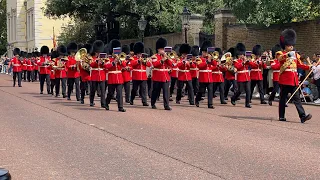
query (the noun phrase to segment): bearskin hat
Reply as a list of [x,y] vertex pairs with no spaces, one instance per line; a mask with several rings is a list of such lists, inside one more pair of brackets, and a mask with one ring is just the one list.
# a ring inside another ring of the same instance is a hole
[[246,51],[246,48],[244,44],[242,43],[238,43],[236,46],[235,51],[236,53],[235,54],[236,56],[240,55],[244,55]]
[[91,54],[93,49],[92,45],[87,43],[88,44],[84,44],[83,47],[84,48],[86,49],[88,54]]
[[76,43],[72,42],[68,44],[67,49],[69,54],[74,53],[76,53],[78,50],[78,45]]
[[272,57],[275,58],[276,56],[275,55],[278,51],[282,51],[282,49],[280,45],[279,44],[275,45],[272,49]]
[[126,53],[124,54],[129,54],[130,52],[130,46],[127,45],[123,45],[122,48],[122,52]]
[[159,38],[156,42],[156,50],[163,48],[167,46],[167,40],[166,39],[161,37],[162,38]]
[[27,58],[30,58],[34,55],[32,53],[28,53]]
[[93,44],[93,51],[91,52],[96,53],[100,53],[104,51],[104,43],[100,40],[96,40]]
[[195,45],[196,46],[192,46],[191,51],[192,56],[199,56],[200,52],[200,47]]
[[58,46],[57,51],[59,56],[67,56],[68,55],[67,51],[67,47],[63,45],[59,45],[61,46]]
[[286,49],[285,48],[286,45],[290,45],[294,46],[296,43],[296,36],[297,36],[295,31],[292,29],[286,29],[281,33],[280,40],[280,47],[281,45],[282,49]]
[[144,44],[142,42],[139,42],[135,43],[135,44],[133,48],[134,54],[139,54],[144,52]]
[[219,52],[219,55],[222,56],[223,54],[222,50],[220,49],[222,48],[215,48],[215,51]]
[[18,55],[20,55],[20,49],[18,48],[14,48],[13,53],[15,56]]
[[211,41],[204,41],[201,46],[201,50],[199,51],[203,52],[202,51],[206,52],[208,47],[212,47],[212,45]]
[[45,54],[49,54],[49,50],[48,46],[42,46],[40,50],[40,54],[43,55]]
[[113,48],[121,47],[121,44],[119,40],[115,39],[114,39],[110,41],[109,46],[109,54],[112,54],[113,52]]
[[78,50],[82,48],[84,48],[84,44],[83,43],[79,43],[77,49],[78,47]]
[[252,53],[257,56],[261,56],[263,52],[263,49],[261,45],[255,45],[252,50]]
[[19,56],[24,57],[26,57],[23,55],[25,55],[24,51],[20,51],[20,52]]
[[59,57],[58,52],[56,51],[52,51],[51,54],[51,59],[53,59]]
[[23,57],[25,57],[26,58],[28,54],[27,52],[23,51]]
[[191,50],[191,49],[190,45],[185,43],[186,44],[182,44],[179,49],[179,53],[182,54],[189,54]]
[[133,48],[135,43],[130,43],[130,51],[133,51]]

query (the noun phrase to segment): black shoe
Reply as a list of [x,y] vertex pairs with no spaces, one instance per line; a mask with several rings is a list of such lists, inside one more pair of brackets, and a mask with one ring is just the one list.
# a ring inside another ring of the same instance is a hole
[[265,101],[261,101],[261,104],[267,104],[267,102]]
[[156,105],[152,105],[152,109],[157,109]]
[[81,100],[81,104],[84,104],[84,100]]
[[288,107],[287,103],[285,106],[286,107]]
[[113,97],[112,100],[117,100],[116,97]]
[[252,101],[251,99],[249,103],[252,103]]
[[195,105],[195,103],[194,102],[190,102],[190,105]]
[[96,95],[99,97],[101,97],[101,95],[99,94]]
[[53,91],[51,94],[52,95],[54,95]]
[[249,104],[245,105],[246,108],[251,108],[253,107]]
[[69,98],[68,96],[67,100],[71,100],[70,96]]
[[286,118],[279,118],[279,121],[284,121],[282,122],[286,121]]
[[63,94],[63,98],[66,98],[67,96]]
[[127,111],[123,108],[119,108],[118,111],[121,112],[125,112]]
[[272,106],[272,101],[268,101],[269,106]]
[[107,110],[109,110],[109,105],[106,105],[105,108]]
[[170,111],[173,109],[169,106],[167,107],[166,107],[163,109]]
[[305,117],[301,118],[301,123],[303,123],[311,119],[312,117],[312,115],[310,114],[306,115]]
[[231,99],[231,104],[235,106],[236,105],[236,101],[232,98]]
[[202,98],[201,96],[201,101],[204,100],[203,96]]
[[221,104],[229,104],[225,101],[222,101]]
[[43,94],[43,92],[40,92],[40,94]]
[[211,105],[207,107],[210,109],[214,109],[214,106]]
[[176,104],[180,104],[180,101],[176,101]]
[[130,103],[130,100],[127,100],[124,102],[129,103]]
[[101,108],[106,108],[106,105],[101,105]]
[[170,96],[169,101],[173,101],[172,96],[171,98]]
[[133,101],[129,101],[130,105],[134,105],[134,102]]
[[143,106],[149,106],[149,104],[147,103],[143,103]]
[[51,94],[51,92],[49,91],[46,92],[49,94]]
[[199,107],[199,102],[196,101],[195,103],[196,107]]
[[240,96],[238,99],[237,97],[237,101],[241,100]]
[[218,95],[213,95],[213,98],[216,98],[217,96]]
[[22,87],[20,84],[19,87]]
[[228,101],[228,97],[225,97],[224,100],[227,101]]
[[95,103],[90,103],[90,107],[96,106],[95,105]]

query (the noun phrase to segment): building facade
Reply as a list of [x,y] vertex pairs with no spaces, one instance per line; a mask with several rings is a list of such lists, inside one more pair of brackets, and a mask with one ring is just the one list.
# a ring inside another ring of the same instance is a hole
[[68,24],[68,19],[55,19],[49,18],[44,15],[43,8],[45,5],[46,0],[7,0],[7,38],[8,42],[7,46],[8,52],[8,56],[11,57],[13,49],[16,47],[20,48],[23,51],[32,52],[38,49],[40,50],[41,46],[46,45],[51,49],[53,46],[53,28],[57,37],[60,33],[64,26]]

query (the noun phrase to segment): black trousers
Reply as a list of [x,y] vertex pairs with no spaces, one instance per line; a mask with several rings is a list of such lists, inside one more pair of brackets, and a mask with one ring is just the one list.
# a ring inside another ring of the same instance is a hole
[[268,79],[268,75],[269,69],[264,69],[263,72],[263,92],[264,94],[268,94],[269,92],[269,88],[268,85],[269,87]]
[[236,101],[240,96],[241,94],[241,89],[245,89],[244,90],[246,94],[246,97],[245,104],[248,105],[250,104],[250,98],[251,94],[249,93],[251,93],[250,86],[250,81],[245,81],[247,82],[238,82],[238,88],[236,92],[232,98],[232,100]]
[[256,85],[258,85],[258,89],[260,97],[260,100],[261,102],[264,101],[264,97],[263,84],[263,80],[251,80],[251,86],[250,101],[252,98],[254,89]]
[[23,70],[23,80],[26,81],[27,77],[27,70]]
[[130,101],[130,83],[131,83],[129,80],[128,82],[124,82],[123,86],[125,93],[125,101],[128,102]]
[[50,81],[51,91],[50,91],[53,95],[54,90],[53,92],[55,85],[55,79],[50,79]]
[[22,74],[22,72],[13,72],[13,84],[15,87],[16,81],[17,77],[18,79],[18,86],[21,86]]
[[67,83],[68,81],[68,89],[67,94],[68,92],[68,98],[72,97],[71,96],[71,93],[73,89],[73,88],[75,84],[76,94],[76,98],[79,102],[80,98],[80,78],[68,78]]
[[147,102],[147,94],[146,89],[147,81],[133,80],[132,83],[133,81],[133,86],[131,92],[131,101],[133,102],[137,93],[139,87],[139,90],[141,90],[141,94],[140,94],[142,101],[143,104],[146,104]]
[[150,78],[147,79],[148,91],[148,97],[151,98],[152,90],[152,79]]
[[83,82],[80,78],[80,95],[81,101],[82,99],[83,101],[86,94],[86,90],[87,92],[89,85],[88,87],[88,82]]
[[220,101],[221,103],[226,101],[224,99],[225,97],[224,92],[224,88],[225,86],[223,82],[216,82],[214,83],[213,84],[213,94],[215,93],[218,88],[219,88],[220,97]]
[[38,70],[34,70],[33,73],[33,77],[34,77],[33,81],[37,81],[38,80],[38,76],[39,72]]
[[108,84],[108,92],[106,100],[106,104],[109,105],[111,101],[114,96],[115,90],[116,92],[116,96],[118,107],[118,109],[123,108],[123,96],[122,92],[123,86],[122,84]]
[[163,82],[153,81],[152,87],[153,85],[151,100],[151,104],[152,106],[155,105],[156,101],[158,98],[160,94],[161,90],[162,90],[163,94],[163,100],[165,109],[167,107],[169,107],[169,81],[165,82]]
[[50,84],[50,75],[48,74],[41,74],[39,75],[40,85],[40,91],[43,92],[44,86],[44,82],[46,82],[47,86],[47,92],[50,93],[50,87],[51,89]]
[[192,78],[192,84],[195,97],[198,92],[199,90],[199,83],[198,78]]
[[178,86],[177,91],[176,101],[180,101],[182,97],[182,90],[184,86],[185,83],[188,90],[188,94],[189,102],[190,104],[194,104],[194,94],[193,90],[192,81],[179,81],[178,79],[177,86]]
[[316,84],[318,92],[318,100],[320,97],[320,79],[318,79],[317,81],[316,79]]
[[67,79],[65,78],[57,78],[55,79],[56,85],[55,83],[56,96],[58,96],[60,92],[60,82],[61,80],[62,91],[62,95],[65,96],[66,94],[66,83]]
[[29,82],[33,79],[32,75],[32,71],[27,71],[27,79]]
[[99,89],[100,89],[100,98],[101,106],[105,106],[106,105],[105,90],[105,81],[91,81],[90,86],[91,90],[90,88],[90,104],[93,104],[94,103],[94,99],[96,91]]
[[269,95],[269,100],[267,101],[274,101],[276,93],[279,92],[279,82],[277,81],[273,81],[273,90],[270,96]]
[[[285,118],[285,110],[286,102],[288,98],[288,94],[291,93],[291,94],[295,91],[297,87],[295,86],[281,85],[280,95],[279,112],[279,118]],[[302,118],[306,116],[305,111],[302,105],[299,93],[298,91],[293,97],[292,100],[295,105],[298,112],[300,118]]]
[[199,83],[199,91],[196,96],[196,100],[194,101],[198,102],[201,101],[201,97],[205,94],[207,88],[208,92],[208,107],[213,105],[213,83]]
[[171,76],[170,89],[170,96],[173,94],[176,83],[178,80],[178,78],[172,77]]
[[236,80],[226,80],[225,82],[224,97],[227,98],[231,85],[233,85],[234,93],[235,94],[238,90],[238,84]]

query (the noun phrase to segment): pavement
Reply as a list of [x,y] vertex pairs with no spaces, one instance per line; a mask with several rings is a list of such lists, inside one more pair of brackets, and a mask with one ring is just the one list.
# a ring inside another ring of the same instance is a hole
[[[271,107],[267,105],[260,105],[258,100],[254,100],[252,109],[245,109],[243,99],[235,106],[218,104],[218,99],[214,99],[215,109],[208,109],[205,102],[200,103],[200,108],[189,106],[185,97],[180,105],[171,102],[173,110],[167,111],[163,110],[162,102],[157,103],[158,109],[154,110],[150,108],[143,107],[139,98],[135,100],[135,106],[125,105],[127,112],[123,113],[118,112],[116,102],[112,102],[109,112],[97,107],[89,107],[87,96],[83,105],[76,101],[74,95],[71,101],[49,95],[39,95],[39,82],[31,83],[23,82],[22,87],[12,87],[12,81],[10,76],[0,74],[0,97],[1,101],[0,116],[0,167],[8,169],[14,179],[23,180],[75,179],[80,180],[95,179],[99,180],[110,179],[229,179],[320,179],[320,125],[319,118],[320,112],[318,106],[305,106],[306,111],[313,114],[313,119],[301,125],[294,105],[289,105],[286,114],[288,122],[278,122],[278,108],[276,103]],[[99,104],[98,98],[95,104]]]

